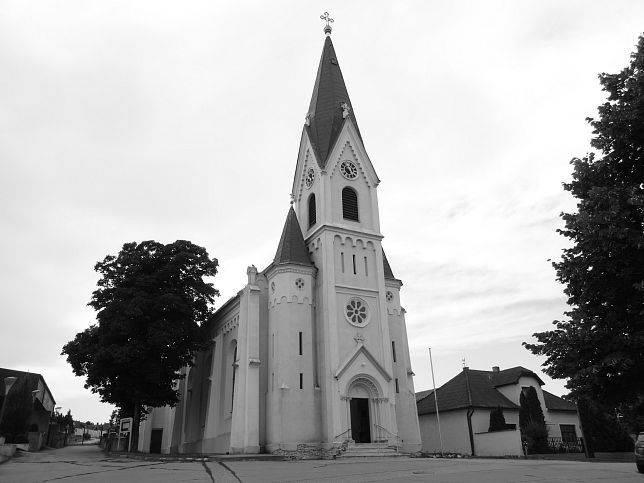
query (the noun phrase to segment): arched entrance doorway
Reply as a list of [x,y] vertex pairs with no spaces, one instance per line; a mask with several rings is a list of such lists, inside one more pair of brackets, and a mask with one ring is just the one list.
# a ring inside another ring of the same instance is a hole
[[365,375],[354,377],[349,383],[347,392],[348,408],[348,420],[351,438],[357,443],[369,443],[374,442],[377,438],[375,429],[378,427],[379,415],[376,407],[374,403],[379,400],[379,391],[375,381]]

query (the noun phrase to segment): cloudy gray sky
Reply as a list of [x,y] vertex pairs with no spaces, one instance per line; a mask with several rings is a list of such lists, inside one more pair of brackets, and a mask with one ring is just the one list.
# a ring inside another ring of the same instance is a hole
[[[565,309],[565,299],[548,259],[557,259],[567,241],[556,234],[560,212],[575,206],[560,184],[570,178],[570,158],[586,154],[592,132],[585,121],[604,99],[596,74],[623,69],[642,29],[643,1],[374,1],[278,2],[54,1],[3,0],[0,4],[0,283],[1,302],[0,366],[43,373],[59,405],[83,420],[106,420],[112,409],[85,390],[60,354],[62,345],[95,320],[87,304],[97,281],[94,264],[129,241],[190,239],[220,259],[218,307],[242,286],[249,263],[262,268],[272,259],[286,214],[299,141],[323,43],[321,13],[327,10],[335,18],[333,40],[366,146],[380,178],[379,199],[383,242],[395,275],[404,281],[403,294],[417,391],[432,386],[426,347],[432,347],[438,385],[460,372],[463,357],[472,369],[521,365],[537,371],[542,362],[520,346],[533,332],[545,330]],[[551,392],[565,394],[563,382],[544,378]]]

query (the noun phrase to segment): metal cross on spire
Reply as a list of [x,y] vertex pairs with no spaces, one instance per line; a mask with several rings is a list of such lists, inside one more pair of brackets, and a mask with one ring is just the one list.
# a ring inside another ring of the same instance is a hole
[[327,36],[331,34],[332,29],[329,23],[333,23],[335,21],[330,16],[328,12],[324,12],[324,14],[320,16],[320,20],[321,19],[326,21],[326,25],[324,28],[324,32]]

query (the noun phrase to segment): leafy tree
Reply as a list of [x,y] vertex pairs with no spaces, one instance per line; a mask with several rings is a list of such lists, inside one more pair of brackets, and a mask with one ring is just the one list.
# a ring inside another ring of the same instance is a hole
[[132,447],[137,448],[139,423],[146,406],[157,407],[176,404],[179,398],[174,382],[182,377],[180,369],[191,364],[196,353],[206,347],[201,326],[213,313],[212,304],[218,291],[203,278],[217,274],[217,259],[210,259],[206,250],[187,241],[179,241],[166,245],[153,241],[124,244],[118,256],[108,256],[94,267],[101,277],[89,305],[96,310],[98,323],[81,332],[63,347],[62,354],[66,356],[76,375],[86,377],[85,387],[100,395],[102,401],[114,404],[121,409],[121,415],[129,413],[134,419],[132,431]]
[[33,410],[33,398],[30,385],[27,376],[21,376],[14,382],[5,399],[0,414],[1,418],[0,423],[0,435],[5,436],[8,443],[13,442],[18,442],[23,435],[27,432],[29,419]]
[[568,378],[567,387],[574,399],[585,397],[633,414],[642,411],[644,400],[643,366],[644,362],[644,36],[641,36],[629,66],[616,74],[601,74],[599,78],[608,100],[598,108],[599,118],[587,118],[594,130],[591,146],[596,150],[579,159],[573,159],[573,180],[562,186],[578,200],[576,212],[561,214],[566,227],[558,232],[572,241],[572,246],[564,250],[561,261],[553,263],[559,281],[564,284],[570,310],[565,312],[566,320],[554,321],[555,329],[534,334],[537,344],[523,344],[535,354],[546,356],[545,371],[551,378]]
[[519,425],[522,431],[528,424],[533,423],[545,426],[545,419],[535,388],[531,386],[522,391],[520,395],[519,421]]
[[528,451],[532,453],[544,453],[548,452],[548,432],[542,408],[537,395],[535,388],[531,386],[521,392],[520,397],[519,420],[519,424],[522,435],[528,444]]
[[583,429],[586,443],[588,450],[592,453],[596,451],[601,452],[629,452],[633,451],[634,443],[625,427],[620,423],[619,418],[613,408],[603,406],[596,401],[583,398],[578,401],[579,414]]
[[491,410],[490,415],[489,432],[495,431],[499,431],[507,429],[507,426],[503,412],[503,410],[500,406],[496,406],[498,407]]

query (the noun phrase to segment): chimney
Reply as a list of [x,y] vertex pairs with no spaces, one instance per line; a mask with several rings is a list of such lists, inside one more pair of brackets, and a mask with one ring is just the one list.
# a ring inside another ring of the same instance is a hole
[[499,366],[493,366],[492,368],[492,372],[499,372],[500,370]]

